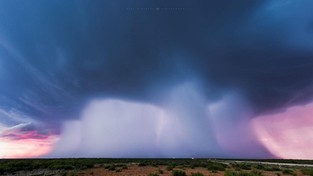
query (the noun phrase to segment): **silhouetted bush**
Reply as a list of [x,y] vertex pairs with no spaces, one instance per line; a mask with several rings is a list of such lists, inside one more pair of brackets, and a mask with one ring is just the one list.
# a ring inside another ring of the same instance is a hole
[[164,172],[163,170],[159,169],[158,168],[158,173],[161,174],[165,173]]
[[173,170],[172,173],[173,176],[186,176],[186,173],[184,171],[178,170]]
[[148,176],[159,176],[159,175],[155,173],[152,173],[148,174]]
[[225,171],[227,167],[227,165],[222,163],[212,162],[211,161],[207,167],[208,170],[213,171]]
[[202,173],[198,172],[196,173],[191,173],[191,176],[204,176]]
[[234,171],[226,170],[224,174],[224,176],[237,176],[237,175]]
[[293,170],[289,169],[285,169],[281,172],[286,175],[291,175],[295,176],[296,175]]
[[167,165],[166,170],[169,171],[173,170],[174,166],[168,166]]
[[251,170],[252,169],[252,165],[247,163],[232,163],[232,165],[235,169],[239,171],[242,170]]
[[147,166],[147,164],[145,163],[140,163],[137,165],[142,167],[143,166]]
[[228,170],[224,173],[224,176],[262,176],[262,172],[255,170],[249,172],[245,171],[241,171],[237,172]]
[[309,168],[304,168],[300,169],[302,173],[302,174],[310,176],[313,176],[313,169]]
[[275,166],[264,166],[263,170],[268,171],[281,171],[281,169],[279,167]]

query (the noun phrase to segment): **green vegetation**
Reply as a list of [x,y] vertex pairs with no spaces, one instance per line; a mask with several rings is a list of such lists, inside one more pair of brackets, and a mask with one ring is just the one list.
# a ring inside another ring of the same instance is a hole
[[296,176],[296,172],[295,174],[294,171],[290,169],[285,169],[281,172],[285,175],[291,175]]
[[252,165],[247,163],[242,162],[238,163],[237,162],[235,163],[231,163],[232,167],[234,167],[237,171],[244,170],[251,170],[252,169]]
[[175,166],[170,165],[172,166],[167,166],[166,169],[168,171],[174,170],[173,169]]
[[129,169],[128,168],[126,164],[112,164],[108,165],[105,165],[104,168],[110,171],[113,171],[120,172],[125,169]]
[[172,173],[173,176],[186,176],[186,173],[184,171],[178,170],[173,170]]
[[156,173],[151,173],[149,174],[147,175],[149,176],[160,176]]
[[235,171],[227,170],[224,175],[225,176],[262,176],[262,172],[256,170],[248,171]]
[[300,169],[302,174],[310,176],[313,176],[313,168],[304,168]]
[[198,172],[196,173],[191,173],[191,176],[204,176],[202,173]]
[[145,163],[139,163],[138,166],[147,166],[147,164]]
[[214,162],[209,162],[207,168],[209,170],[214,172],[221,171],[225,171],[227,167],[227,165],[222,163]]
[[281,169],[279,167],[275,166],[265,166],[263,170],[268,171],[281,171]]
[[[183,174],[185,170],[196,168],[205,168],[214,173],[219,172],[225,172],[225,176],[261,176],[263,171],[266,172],[273,172],[276,176],[287,175],[295,176],[298,171],[307,176],[313,176],[313,168],[306,168],[284,167],[267,164],[257,163],[248,163],[244,161],[236,162],[229,160],[196,159],[104,159],[100,158],[88,159],[83,159],[77,158],[79,159],[6,159],[0,160],[0,175],[14,175],[13,173],[22,171],[26,173],[33,171],[38,175],[47,175],[46,173],[42,173],[42,170],[46,171],[55,175],[70,175],[80,173],[80,171],[89,168],[98,167],[103,167],[107,170],[111,171],[118,172],[128,169],[129,164],[134,164],[143,167],[148,166],[156,167],[154,174],[161,175],[169,171],[173,174]],[[193,176],[200,176],[203,174],[198,172],[191,174]],[[276,161],[283,163],[283,160]],[[302,161],[296,160],[296,162],[304,162]],[[159,168],[165,168],[162,170]]]
[[157,171],[159,174],[163,174],[165,172],[161,169],[157,169],[159,170]]

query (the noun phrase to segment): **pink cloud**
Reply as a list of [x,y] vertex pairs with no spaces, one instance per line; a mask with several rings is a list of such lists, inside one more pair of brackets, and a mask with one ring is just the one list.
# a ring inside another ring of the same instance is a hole
[[286,111],[274,114],[257,117],[252,121],[253,127],[256,134],[260,141],[271,153],[280,158],[297,159],[313,159],[313,119],[313,102],[304,106],[296,106],[288,108]]
[[53,134],[40,134],[39,132],[35,131],[21,131],[18,129],[10,129],[3,132],[2,133],[0,137],[0,158],[29,158],[38,157],[49,153],[52,149],[54,143],[58,138],[58,136]]
[[32,131],[24,131],[26,132],[20,131],[8,131],[4,132],[1,136],[3,138],[5,138],[13,140],[17,140],[30,139],[30,138],[35,139],[46,139],[52,134],[41,134],[34,130]]

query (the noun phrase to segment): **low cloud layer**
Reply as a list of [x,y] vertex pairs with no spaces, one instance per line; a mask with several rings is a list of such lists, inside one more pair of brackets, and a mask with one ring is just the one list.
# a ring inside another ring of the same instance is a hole
[[[157,106],[131,101],[125,101],[117,99],[104,99],[92,100],[84,110],[79,121],[68,121],[63,127],[63,132],[52,153],[49,157],[60,157],[64,156],[73,157],[136,157],[243,157],[273,157],[265,149],[259,146],[258,140],[254,135],[249,122],[249,116],[247,107],[244,104],[237,96],[230,94],[225,96],[220,102],[213,104],[207,106],[201,95],[193,84],[185,83],[172,89],[164,106]],[[243,152],[247,149],[254,147],[254,151],[248,152]],[[229,106],[236,102],[236,107]],[[244,138],[238,139],[238,136],[245,136]],[[235,122],[230,121],[236,118]],[[228,129],[225,133],[224,129]]]

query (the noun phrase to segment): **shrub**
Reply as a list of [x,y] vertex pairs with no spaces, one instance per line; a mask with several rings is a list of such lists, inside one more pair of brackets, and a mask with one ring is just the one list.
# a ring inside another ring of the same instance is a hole
[[207,167],[208,170],[215,171],[225,171],[225,170],[227,167],[227,165],[222,163],[220,163],[210,162],[208,166]]
[[252,170],[250,173],[250,175],[255,176],[262,176],[262,172],[257,170]]
[[173,170],[172,173],[173,176],[186,176],[186,173],[184,171],[178,170]]
[[309,168],[304,168],[302,169],[301,170],[302,174],[306,175],[313,176],[313,169]]
[[140,163],[137,165],[142,167],[143,166],[147,166],[147,164],[145,163]]
[[224,176],[237,176],[237,173],[233,171],[227,170],[226,171],[224,174]]
[[198,172],[196,173],[191,173],[191,176],[204,176],[202,173]]
[[169,171],[173,170],[174,166],[168,166],[167,165],[166,170]]
[[116,172],[121,172],[123,170],[119,169],[116,169]]
[[232,164],[235,169],[238,170],[251,170],[252,165],[247,163],[234,163]]
[[116,169],[114,165],[112,165],[107,169],[110,171],[115,171]]
[[234,172],[234,171],[227,170],[224,175],[225,176],[262,176],[262,172],[255,170],[249,172],[245,171]]
[[149,176],[160,176],[156,173],[151,173],[149,174],[147,175]]
[[293,170],[289,169],[284,169],[282,172],[283,174],[288,175],[296,175]]
[[255,168],[261,170],[265,170],[265,166],[261,164],[258,164],[254,166]]
[[165,173],[164,172],[163,170],[159,169],[158,168],[158,173],[161,174]]
[[281,171],[281,169],[279,167],[275,166],[266,166],[266,168],[265,166],[263,170],[268,171]]

